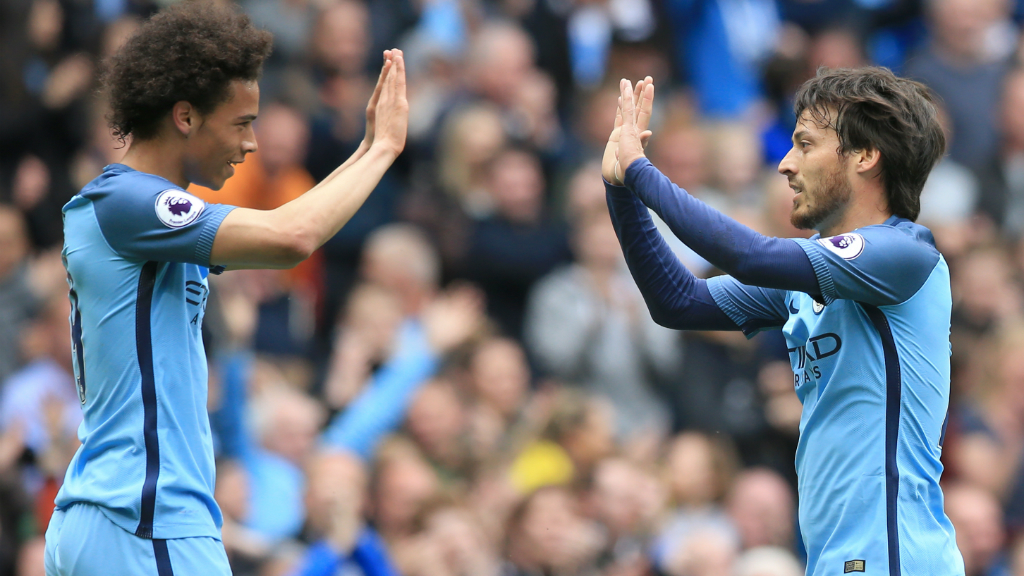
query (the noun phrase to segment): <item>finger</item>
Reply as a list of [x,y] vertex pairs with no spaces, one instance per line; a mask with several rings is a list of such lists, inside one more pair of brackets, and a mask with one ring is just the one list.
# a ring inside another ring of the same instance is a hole
[[640,131],[645,131],[649,126],[653,109],[654,87],[653,83],[649,84],[645,83],[644,89],[638,102],[639,108],[637,115],[637,126]]
[[396,87],[400,95],[404,95],[406,90],[406,72],[404,58],[404,54],[402,50],[395,49],[394,52],[397,53],[396,64],[396,72],[397,76],[396,81]]
[[621,127],[623,123],[623,118],[621,106],[621,101],[616,110],[616,114],[614,122],[613,129],[616,129]]
[[633,100],[633,88],[629,80],[623,79],[620,84],[621,94],[621,103],[624,127],[634,126],[636,121],[635,114],[635,108]]
[[387,73],[392,64],[390,56],[390,51],[385,51],[385,59],[375,88],[370,100],[370,104],[375,104],[379,99],[385,79],[386,79]]
[[633,92],[633,103],[639,103],[645,84],[646,83],[642,80],[635,85]]
[[653,133],[649,130],[644,130],[640,135],[640,139],[642,147],[646,149],[649,141]]

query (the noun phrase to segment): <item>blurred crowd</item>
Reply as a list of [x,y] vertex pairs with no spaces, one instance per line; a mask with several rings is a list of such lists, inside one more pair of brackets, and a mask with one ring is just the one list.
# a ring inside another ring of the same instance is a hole
[[[654,77],[658,88],[649,158],[689,193],[765,234],[806,236],[788,223],[793,192],[774,168],[790,146],[793,92],[818,68],[880,64],[927,83],[939,97],[950,148],[926,185],[921,215],[950,266],[953,281],[952,400],[944,452],[946,504],[970,576],[1024,576],[1024,113],[1024,3],[1011,0],[241,0],[240,7],[276,37],[263,77],[257,151],[221,190],[191,189],[208,201],[270,210],[304,192],[354,152],[363,134],[364,112],[385,48],[402,47],[407,56],[411,118],[407,149],[351,223],[294,271],[234,271],[212,279],[204,332],[211,369],[209,409],[218,463],[216,497],[224,513],[223,539],[236,575],[575,576],[797,576],[803,573],[793,464],[800,410],[781,333],[679,333],[655,325],[626,269],[607,212],[598,161],[613,120],[618,78]],[[106,127],[104,97],[95,80],[104,60],[162,3],[151,0],[3,0],[0,4],[0,575],[42,575],[42,534],[76,442],[81,412],[72,378],[60,207],[125,151]],[[718,273],[677,241],[676,255],[703,277]]]

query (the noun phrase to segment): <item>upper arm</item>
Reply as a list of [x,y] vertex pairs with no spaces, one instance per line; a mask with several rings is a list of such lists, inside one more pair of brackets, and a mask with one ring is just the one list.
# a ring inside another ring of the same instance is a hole
[[719,276],[707,280],[707,285],[716,304],[748,337],[763,329],[783,327],[789,316],[786,302],[787,291],[744,284],[730,276]]
[[218,230],[212,244],[211,261],[230,268],[289,268],[308,257],[316,247],[309,244],[299,230],[289,230],[283,223],[276,210],[267,211],[242,208],[237,208],[225,217]]
[[797,240],[811,262],[818,280],[822,297],[826,304],[838,299],[847,299],[877,306],[900,304],[913,296],[925,282],[939,260],[939,253],[932,244],[916,236],[912,228],[903,229],[887,225],[864,227],[854,232],[813,240]]
[[179,188],[171,187],[161,179],[137,179],[131,182],[131,189],[120,189],[92,198],[97,220],[104,237],[112,249],[125,258],[165,262],[181,262],[209,266],[211,262],[211,251],[219,226],[234,207],[217,204],[209,204]]

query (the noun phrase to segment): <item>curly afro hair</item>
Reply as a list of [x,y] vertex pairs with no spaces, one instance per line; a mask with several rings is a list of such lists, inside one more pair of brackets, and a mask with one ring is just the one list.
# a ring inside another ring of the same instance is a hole
[[102,84],[109,90],[111,110],[109,122],[115,136],[123,142],[128,135],[137,140],[146,140],[155,136],[164,117],[178,101],[187,101],[203,114],[210,112],[230,97],[229,85],[234,80],[253,81],[258,78],[264,61],[271,52],[272,36],[269,32],[256,28],[248,17],[235,8],[218,8],[205,1],[184,1],[148,19],[107,64]]

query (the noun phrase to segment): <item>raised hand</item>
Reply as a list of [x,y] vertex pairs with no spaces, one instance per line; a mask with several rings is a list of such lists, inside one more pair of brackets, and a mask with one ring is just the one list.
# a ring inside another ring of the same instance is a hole
[[408,124],[408,102],[406,94],[406,75],[403,52],[393,48],[390,61],[385,63],[384,77],[374,111],[374,121],[373,146],[382,147],[396,156],[401,153],[405,146]]
[[368,146],[372,145],[374,139],[376,116],[376,111],[382,90],[386,80],[388,71],[392,64],[392,50],[385,50],[383,54],[384,58],[384,62],[377,82],[375,88],[366,108],[366,125],[364,139],[364,144]]
[[[640,142],[644,149],[652,133],[647,128],[649,124],[653,102],[653,79],[649,76],[637,84],[631,95],[631,102],[641,101],[640,106],[634,106],[635,114],[635,124],[640,127]],[[608,141],[602,161],[602,175],[610,183],[617,185],[622,185],[621,170],[619,175],[616,174],[619,150],[619,144],[623,126],[622,97],[620,96],[613,128]]]
[[648,77],[639,83],[638,89],[634,93],[634,88],[628,80],[624,79],[620,82],[620,104],[622,124],[618,139],[617,160],[614,171],[615,178],[621,182],[624,178],[624,171],[636,160],[645,156],[644,151],[645,144],[651,133],[648,129],[653,106],[654,88],[652,80]]

